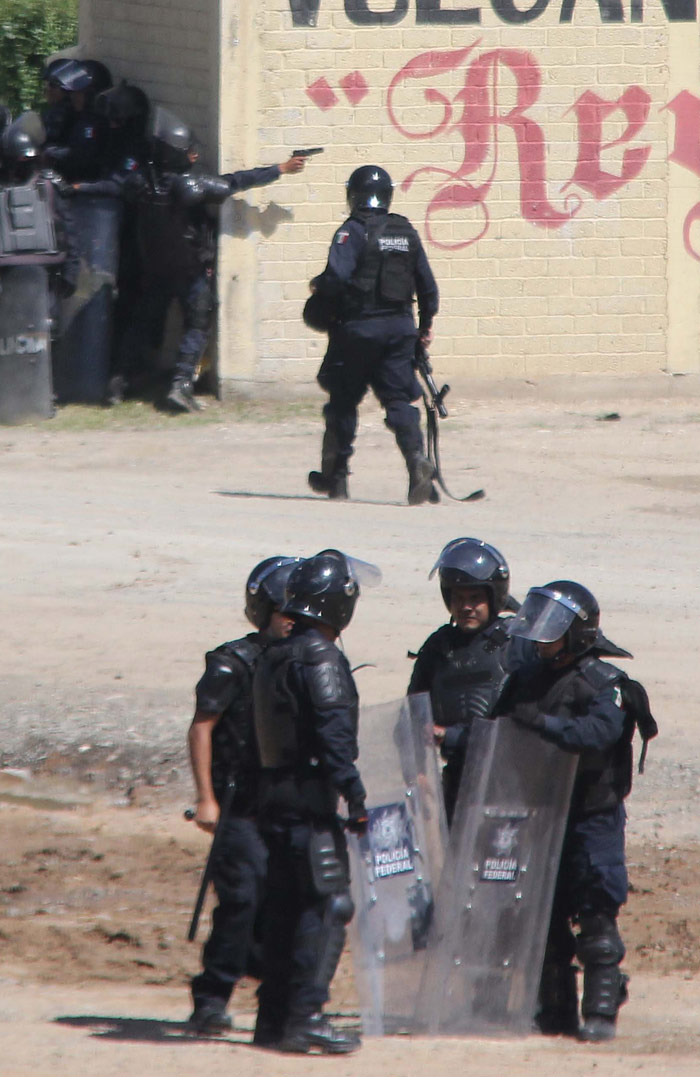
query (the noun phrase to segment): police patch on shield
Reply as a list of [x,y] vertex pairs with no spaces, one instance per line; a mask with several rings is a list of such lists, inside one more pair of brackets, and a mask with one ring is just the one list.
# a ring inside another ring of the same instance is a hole
[[520,826],[524,821],[522,817],[501,817],[496,819],[488,819],[483,826],[480,844],[483,852],[480,868],[480,880],[492,882],[515,882],[520,870],[518,851]]
[[401,803],[391,804],[368,809],[368,830],[367,835],[372,857],[372,865],[375,877],[379,879],[415,871],[413,844],[409,819],[405,805]]

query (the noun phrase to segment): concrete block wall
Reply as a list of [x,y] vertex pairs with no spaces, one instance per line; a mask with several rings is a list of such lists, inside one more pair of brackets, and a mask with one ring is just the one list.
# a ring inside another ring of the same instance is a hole
[[218,161],[218,88],[219,36],[218,0],[82,0],[80,34],[82,51],[108,64],[115,80],[125,78],[141,86],[154,102],[170,108],[192,125],[203,148],[203,158],[215,167]]

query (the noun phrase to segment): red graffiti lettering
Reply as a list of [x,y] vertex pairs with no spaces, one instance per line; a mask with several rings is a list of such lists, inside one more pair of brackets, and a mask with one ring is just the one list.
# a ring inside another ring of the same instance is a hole
[[[673,113],[675,120],[675,132],[673,149],[668,160],[678,164],[700,177],[700,99],[690,92],[683,90],[663,108]],[[700,202],[691,208],[685,219],[683,233],[685,250],[695,259],[700,261],[700,254],[691,241],[691,231],[693,224],[700,220]]]
[[[640,174],[651,152],[650,145],[625,150],[622,159],[622,167],[619,175],[603,170],[601,162],[602,152],[628,143],[638,135],[647,121],[651,103],[651,96],[639,86],[631,86],[614,102],[606,101],[591,91],[584,92],[577,100],[572,107],[577,116],[579,133],[579,147],[578,158],[574,175],[564,189],[574,184],[582,187],[598,200],[604,200]],[[603,121],[619,110],[623,112],[627,120],[627,127],[621,136],[608,142],[603,142]]]
[[[427,238],[434,245],[448,249],[460,249],[476,242],[488,231],[489,217],[485,201],[495,177],[498,160],[499,129],[509,127],[515,136],[520,170],[520,206],[524,218],[545,227],[559,227],[574,216],[581,204],[578,198],[566,212],[557,211],[548,200],[546,192],[546,147],[542,128],[525,113],[538,100],[541,84],[539,67],[532,55],[520,50],[498,49],[487,52],[468,66],[463,87],[451,102],[435,88],[425,90],[425,100],[431,104],[440,103],[442,111],[439,121],[429,130],[418,133],[408,131],[397,121],[394,98],[397,89],[409,79],[434,77],[437,73],[455,69],[476,46],[477,42],[468,48],[444,53],[428,53],[414,58],[393,78],[389,93],[389,115],[394,126],[409,138],[432,138],[449,130],[458,131],[464,147],[463,161],[456,170],[427,166],[416,170],[405,179],[402,186],[407,190],[419,176],[430,174],[442,177],[438,190],[427,207],[425,222]],[[433,233],[433,218],[442,211],[459,209],[463,212],[478,207],[483,225],[477,234],[464,241],[440,242]],[[516,104],[506,112],[500,112],[499,82],[504,70],[511,74],[515,83]],[[493,163],[489,174],[479,185],[469,180],[490,158]],[[457,103],[462,108],[458,117],[453,118]]]

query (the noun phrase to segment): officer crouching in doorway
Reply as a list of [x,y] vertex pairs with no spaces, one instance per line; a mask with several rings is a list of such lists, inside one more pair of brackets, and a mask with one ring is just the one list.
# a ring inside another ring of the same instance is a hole
[[[392,179],[384,169],[370,164],[354,170],[347,183],[347,198],[350,214],[334,235],[325,270],[311,282],[312,291],[333,310],[328,347],[317,380],[330,397],[324,408],[325,427],[320,471],[310,471],[307,481],[313,490],[334,499],[348,498],[348,467],[358,422],[358,406],[370,386],[386,413],[385,423],[393,433],[409,474],[408,503],[414,505],[440,499],[433,482],[434,468],[425,455],[418,409],[411,404],[422,395],[413,366],[417,336],[426,345],[432,340],[432,324],[439,305],[438,289],[418,233],[405,217],[389,212],[393,194]],[[419,325],[417,333],[412,312],[414,297],[418,300]]]
[[366,832],[365,790],[355,763],[357,756],[358,696],[348,662],[334,642],[350,622],[360,590],[358,579],[380,578],[378,569],[355,561],[336,550],[326,550],[304,562],[290,574],[283,612],[295,621],[289,638],[269,646],[258,665],[254,679],[255,726],[262,767],[260,809],[260,824],[269,852],[267,900],[264,925],[263,972],[254,1042],[288,1052],[343,1054],[359,1048],[359,1037],[334,1026],[322,1012],[344,946],[345,926],[355,912],[349,891],[349,869],[343,825],[337,815],[338,794],[347,802],[347,828],[358,834]]
[[217,845],[212,866],[212,879],[217,898],[211,933],[202,950],[203,971],[191,980],[194,1008],[189,1021],[190,1030],[203,1036],[228,1032],[234,1025],[226,1009],[238,980],[249,972],[267,871],[267,851],[259,832],[256,818],[259,772],[252,712],[252,682],[254,670],[263,652],[273,640],[285,638],[293,627],[292,619],[280,612],[287,578],[302,559],[296,557],[275,556],[265,559],[250,572],[245,589],[245,615],[256,631],[214,649],[206,655],[206,670],[196,687],[196,711],[187,737],[197,796],[194,820],[198,828],[213,834],[217,830]]
[[466,537],[453,540],[444,547],[428,578],[438,574],[442,597],[451,620],[429,636],[418,651],[407,694],[430,693],[434,722],[434,737],[444,763],[442,779],[448,825],[452,821],[467,750],[470,729],[474,719],[488,717],[506,680],[506,653],[511,647],[506,628],[510,619],[504,612],[518,604],[509,597],[510,574],[507,562],[497,549],[478,539]]
[[[579,758],[562,853],[540,985],[537,1023],[542,1033],[571,1035],[590,1042],[610,1040],[615,1036],[618,1008],[627,998],[627,976],[619,970],[626,951],[617,927],[618,911],[627,898],[628,883],[625,859],[625,799],[632,785],[632,737],[637,724],[645,741],[657,731],[643,687],[601,658],[632,656],[605,639],[599,629],[599,605],[589,590],[574,581],[560,580],[532,589],[508,629],[510,636],[536,642],[537,655],[514,671],[494,712],[511,716],[515,722]],[[584,970],[580,1025],[574,956]]]

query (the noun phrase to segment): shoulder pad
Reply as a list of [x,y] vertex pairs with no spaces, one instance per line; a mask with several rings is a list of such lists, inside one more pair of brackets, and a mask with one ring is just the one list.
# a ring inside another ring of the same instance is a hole
[[303,634],[294,640],[294,658],[309,665],[318,665],[330,661],[335,661],[340,654],[336,645],[315,633],[311,635]]
[[509,638],[507,631],[507,623],[514,618],[510,617],[499,617],[483,630],[483,636],[496,646],[503,646],[508,642]]
[[579,669],[584,678],[596,691],[627,678],[627,674],[609,662],[605,662],[596,657],[587,656],[579,664]]
[[260,656],[264,648],[257,638],[257,634],[253,633],[240,639],[223,644],[206,654],[207,669],[215,669],[220,673],[232,672],[232,659],[237,659],[251,671]]
[[204,191],[203,186],[199,177],[192,174],[178,174],[173,177],[171,188],[175,201],[187,207],[196,205],[202,202],[204,198]]

